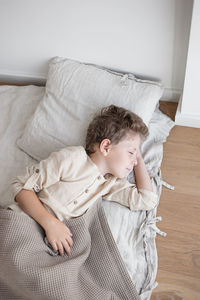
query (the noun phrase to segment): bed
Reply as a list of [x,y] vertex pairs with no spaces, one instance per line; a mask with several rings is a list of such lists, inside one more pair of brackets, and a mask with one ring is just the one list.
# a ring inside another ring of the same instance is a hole
[[[11,181],[27,167],[48,156],[52,152],[61,148],[68,144],[70,145],[83,144],[83,138],[88,119],[93,112],[118,98],[116,105],[124,106],[141,115],[148,125],[150,134],[143,144],[141,149],[155,191],[160,199],[163,184],[169,187],[173,188],[162,180],[161,167],[163,152],[163,144],[174,125],[173,121],[159,110],[159,100],[162,95],[162,86],[154,82],[138,79],[132,74],[126,74],[110,70],[97,66],[81,63],[67,59],[55,57],[50,62],[46,87],[30,85],[26,86],[10,86],[6,85],[0,86],[0,105],[1,109],[0,130],[0,152],[1,162],[0,175],[1,179],[0,204],[3,208],[14,201],[10,188]],[[102,200],[102,205],[106,218],[117,248],[118,253],[129,278],[133,283],[141,300],[150,299],[152,291],[157,285],[156,277],[158,262],[155,239],[157,234],[166,235],[157,228],[156,223],[161,221],[161,217],[156,217],[157,207],[150,211],[131,211],[117,203]],[[104,86],[104,99],[102,103],[98,100],[99,91],[95,90],[91,85],[97,86],[96,82],[101,82],[100,91]],[[6,273],[0,272],[0,290],[3,296],[3,288],[1,291],[1,282],[5,282]],[[70,105],[63,107],[63,103],[55,103],[61,99],[70,99]],[[134,172],[127,177],[129,181],[134,182]],[[92,102],[87,102],[90,94],[92,89],[93,96]],[[1,266],[4,262],[2,251],[0,256]],[[70,128],[66,134],[63,128]],[[84,81],[80,89],[80,82],[84,78]],[[141,98],[138,106],[138,98]],[[74,77],[76,82],[72,83]],[[77,81],[79,88],[77,92]],[[80,98],[84,93],[85,97]],[[74,118],[74,111],[77,113]]]

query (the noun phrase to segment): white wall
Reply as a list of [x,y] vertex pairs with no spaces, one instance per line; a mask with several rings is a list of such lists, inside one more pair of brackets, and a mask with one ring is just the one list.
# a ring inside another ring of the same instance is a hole
[[97,64],[120,70],[130,72],[150,78],[161,80],[166,88],[164,98],[178,99],[183,87],[192,7],[193,0],[169,0],[165,1],[157,0],[58,0],[0,0],[0,35],[1,39],[0,56],[0,79],[14,80],[14,76],[23,79],[23,77],[36,78],[46,78],[48,59],[57,55]]
[[181,125],[196,127],[200,128],[200,94],[199,90],[200,82],[200,0],[194,0],[194,4],[193,9],[191,26],[188,52],[186,68],[185,77],[184,87],[180,103],[179,104],[178,110],[176,114],[176,124]]

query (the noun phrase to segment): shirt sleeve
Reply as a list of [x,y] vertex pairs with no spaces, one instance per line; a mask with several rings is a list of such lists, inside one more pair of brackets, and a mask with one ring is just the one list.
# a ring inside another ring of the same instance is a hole
[[138,210],[149,210],[153,209],[156,205],[158,201],[158,197],[156,193],[149,191],[145,189],[137,189],[136,185],[130,183],[125,179],[122,180],[117,178],[116,183],[104,197],[103,197],[105,200],[117,202],[129,208],[133,211]]
[[44,188],[48,187],[59,181],[63,174],[64,170],[66,174],[67,169],[70,169],[71,162],[70,155],[70,151],[66,151],[60,150],[60,151],[52,153],[47,159],[43,160],[39,163],[26,168],[26,171],[24,175],[16,177],[16,178],[11,185],[11,189],[15,198],[18,193],[23,189],[27,190],[31,190],[35,192],[39,192]]

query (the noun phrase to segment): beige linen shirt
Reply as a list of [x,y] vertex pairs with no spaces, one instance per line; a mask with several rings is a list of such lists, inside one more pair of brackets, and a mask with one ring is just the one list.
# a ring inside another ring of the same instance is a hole
[[[86,153],[85,149],[81,146],[75,146],[73,147],[67,147],[57,152],[54,152],[46,159],[37,164],[27,168],[25,175],[17,177],[12,184],[12,189],[15,197],[22,189],[31,190],[35,192],[45,207],[55,214],[57,218],[62,221],[67,218],[77,217],[81,215],[100,197],[106,200],[117,202],[133,210],[149,210],[154,208],[157,202],[158,198],[156,194],[150,191],[143,189],[137,189],[135,185],[128,182],[127,179],[119,179],[111,175],[110,177],[106,179],[95,164]],[[21,211],[17,203],[9,206],[10,209]]]

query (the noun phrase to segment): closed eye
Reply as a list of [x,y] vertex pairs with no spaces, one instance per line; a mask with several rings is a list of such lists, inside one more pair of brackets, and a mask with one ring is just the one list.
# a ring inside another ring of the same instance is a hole
[[134,155],[136,154],[136,149],[132,150],[134,151],[129,151],[128,150],[129,154]]

